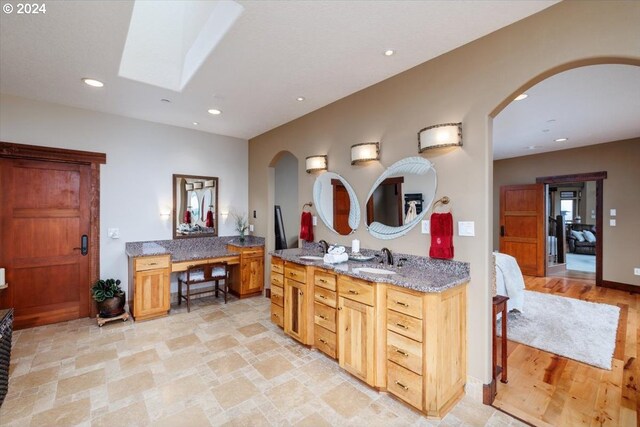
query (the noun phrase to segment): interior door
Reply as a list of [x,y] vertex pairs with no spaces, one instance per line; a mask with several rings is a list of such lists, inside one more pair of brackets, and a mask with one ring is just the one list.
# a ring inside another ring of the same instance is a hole
[[350,203],[350,197],[345,187],[340,180],[334,179],[332,180],[333,192],[333,229],[341,235],[347,235],[351,233],[352,229],[349,225]]
[[500,252],[508,254],[515,257],[523,274],[535,276],[545,276],[545,259],[544,184],[530,184],[524,185],[501,186],[500,191]]
[[16,329],[90,316],[90,259],[89,255],[90,203],[89,190],[91,167],[87,165],[3,158],[0,162],[0,266],[5,268],[9,288],[0,294],[0,307],[14,307]]

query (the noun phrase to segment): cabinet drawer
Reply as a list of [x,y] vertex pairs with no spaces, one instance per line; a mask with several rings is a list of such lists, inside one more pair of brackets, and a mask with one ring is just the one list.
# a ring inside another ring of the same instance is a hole
[[282,287],[284,286],[284,282],[283,275],[278,273],[274,273],[272,270],[271,277],[271,284],[274,286],[278,286]]
[[336,353],[337,345],[336,334],[316,324],[314,327],[314,346],[329,356],[335,359],[337,356],[337,351]]
[[315,287],[315,301],[322,303],[334,308],[336,307],[336,293],[320,287]]
[[356,301],[357,301],[370,306],[374,306],[374,285],[368,282],[343,276],[341,276],[338,281],[338,288],[339,296]]
[[284,271],[284,278],[291,279],[297,281],[301,283],[306,283],[306,267],[293,263],[285,262]]
[[391,310],[387,310],[387,329],[419,342],[423,342],[422,335],[422,320],[400,313]]
[[135,271],[144,271],[148,270],[157,269],[168,268],[170,263],[168,256],[160,256],[158,257],[146,257],[136,258],[135,267]]
[[272,286],[271,289],[271,300],[272,304],[274,304],[278,305],[281,307],[285,306],[284,305],[284,291],[282,287],[278,286]]
[[422,374],[422,344],[388,330],[387,335],[387,359],[396,363],[420,375]]
[[284,314],[283,307],[272,303],[271,306],[271,318],[272,322],[282,328],[284,327]]
[[272,257],[271,264],[271,269],[272,273],[277,273],[282,274],[284,271],[284,263],[282,259],[274,257]]
[[323,304],[316,302],[314,304],[314,323],[323,327],[335,333],[336,331],[336,310]]
[[399,291],[390,287],[387,289],[387,308],[399,312],[412,316],[419,319],[423,318],[422,312],[423,306],[423,301],[420,297],[404,292]]
[[315,285],[332,291],[336,291],[336,278],[334,274],[322,272],[316,270],[314,280]]
[[416,374],[392,362],[388,361],[387,364],[387,376],[388,380],[387,387],[387,391],[391,393],[418,409],[422,411],[423,405],[422,406],[423,397],[422,376]]

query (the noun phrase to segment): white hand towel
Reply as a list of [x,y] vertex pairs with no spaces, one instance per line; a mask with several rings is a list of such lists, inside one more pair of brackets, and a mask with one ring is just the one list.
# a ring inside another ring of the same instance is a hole
[[348,254],[344,253],[338,254],[333,254],[329,253],[325,255],[324,254],[323,260],[325,263],[332,264],[336,264],[349,261],[348,260]]
[[331,246],[328,251],[329,254],[338,255],[345,253],[345,247],[343,246]]

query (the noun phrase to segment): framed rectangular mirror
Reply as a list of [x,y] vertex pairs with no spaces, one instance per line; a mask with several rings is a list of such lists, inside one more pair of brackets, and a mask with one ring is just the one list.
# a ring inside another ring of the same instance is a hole
[[218,235],[218,177],[185,175],[173,174],[173,238],[204,237]]

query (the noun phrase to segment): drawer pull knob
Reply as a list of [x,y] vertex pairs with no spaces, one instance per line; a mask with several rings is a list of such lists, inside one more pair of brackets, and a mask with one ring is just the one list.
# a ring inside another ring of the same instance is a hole
[[408,353],[400,349],[396,349],[396,352],[406,357],[410,356],[409,355]]
[[320,342],[326,345],[328,345],[327,341],[323,339],[319,339]]
[[328,283],[327,280],[323,279],[319,279],[320,282],[323,283]]
[[324,320],[328,320],[326,316],[322,315],[318,315],[318,317]]
[[407,328],[408,330],[408,326],[405,325],[400,323],[396,323],[396,327],[397,326],[401,328],[406,330]]
[[352,290],[347,291],[351,294],[356,295],[360,294],[357,292],[358,291]]
[[274,318],[275,317],[279,317],[277,314],[273,313]]
[[322,299],[326,299],[326,296],[322,295],[320,295],[318,296]]
[[290,276],[295,276],[295,273],[293,272],[289,272]]
[[400,301],[396,301],[396,304],[404,307],[409,307],[409,305],[405,303]]
[[303,291],[299,291],[299,295],[301,296],[305,295],[303,293]]
[[408,391],[409,389],[409,387],[405,386],[405,385],[398,381],[395,381],[395,384],[402,388],[403,390]]

